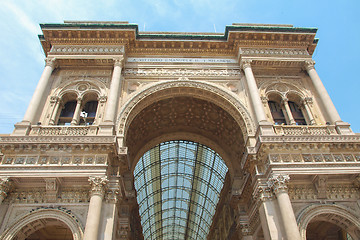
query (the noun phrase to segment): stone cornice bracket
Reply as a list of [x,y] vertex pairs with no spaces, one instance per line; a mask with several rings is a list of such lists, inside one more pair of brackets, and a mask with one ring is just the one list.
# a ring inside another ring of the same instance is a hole
[[51,68],[55,68],[57,67],[56,60],[54,57],[47,57],[45,60],[45,66],[50,66]]
[[269,183],[275,194],[281,193],[283,192],[287,192],[288,190],[288,188],[287,183],[288,183],[290,179],[289,175],[285,174],[275,174],[277,175],[272,175],[269,180]]
[[97,176],[95,177],[91,176],[90,178],[89,176],[89,181],[91,185],[90,195],[92,196],[94,195],[98,195],[102,197],[103,197],[105,193],[105,189],[108,182],[108,180],[106,176],[100,176],[102,177]]
[[248,59],[244,59],[243,61],[242,59],[240,63],[241,69],[244,69],[252,66],[251,65],[252,60]]
[[308,71],[312,69],[314,69],[315,61],[313,60],[306,60],[304,63],[304,68]]
[[7,195],[10,190],[11,185],[11,181],[10,178],[6,177],[2,177],[4,178],[0,178],[0,197],[6,198]]
[[124,67],[124,57],[117,57],[113,59],[114,61],[114,66],[118,66],[122,68]]

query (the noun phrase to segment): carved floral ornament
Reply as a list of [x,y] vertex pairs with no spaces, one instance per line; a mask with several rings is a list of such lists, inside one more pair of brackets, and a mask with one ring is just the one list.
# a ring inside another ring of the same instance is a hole
[[10,178],[4,177],[6,178],[0,178],[0,197],[1,197],[5,198],[7,195],[10,189],[11,185],[11,183]]
[[106,176],[98,177],[99,176],[93,177],[94,176],[90,177],[89,176],[89,181],[91,185],[91,195],[97,195],[104,196],[105,192],[105,189],[108,182],[108,180]]
[[[118,133],[121,135],[125,134],[132,120],[130,117],[136,116],[141,110],[155,102],[168,97],[169,93],[162,91],[167,89],[178,88],[194,89],[195,90],[188,93],[184,92],[172,93],[170,94],[178,94],[184,96],[191,94],[192,96],[196,96],[200,98],[214,103],[218,105],[228,112],[238,123],[244,135],[253,135],[255,132],[254,122],[251,117],[247,109],[242,102],[239,101],[236,95],[226,88],[207,82],[192,81],[176,80],[167,81],[159,82],[147,85],[143,88],[140,88],[138,92],[134,92],[134,94],[123,106],[120,112],[120,114],[117,120]],[[148,101],[143,101],[146,97]],[[159,96],[160,92],[163,96]],[[136,106],[138,107],[135,113]]]

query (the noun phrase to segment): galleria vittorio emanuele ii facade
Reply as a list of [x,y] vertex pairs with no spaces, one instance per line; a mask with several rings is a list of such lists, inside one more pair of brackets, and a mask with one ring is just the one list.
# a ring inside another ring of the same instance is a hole
[[45,68],[22,121],[17,123],[12,133],[0,135],[0,239],[28,240],[45,239],[61,240],[164,239],[231,239],[258,240],[262,239],[315,240],[325,239],[340,240],[360,240],[360,135],[353,132],[348,123],[342,121],[315,69],[312,55],[318,43],[315,28],[300,28],[289,25],[235,24],[226,27],[225,33],[138,32],[138,25],[122,22],[65,22],[60,24],[40,24],[43,34],[39,36],[46,58]]

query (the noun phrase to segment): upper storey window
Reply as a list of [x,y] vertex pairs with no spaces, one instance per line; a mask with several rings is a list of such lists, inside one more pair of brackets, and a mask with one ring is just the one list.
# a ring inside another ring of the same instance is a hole
[[271,113],[272,116],[275,124],[276,125],[286,124],[286,120],[283,112],[281,108],[280,104],[274,101],[269,101],[268,103]]
[[84,106],[84,107],[81,113],[80,125],[91,125],[94,123],[96,115],[98,105],[98,101],[88,101]]
[[288,102],[289,106],[290,110],[291,110],[291,114],[297,126],[298,125],[307,125],[305,118],[302,111],[298,105],[294,102],[290,101]]
[[58,125],[70,125],[73,118],[73,117],[76,107],[77,102],[75,101],[68,101],[64,106],[64,107],[61,112],[59,118]]

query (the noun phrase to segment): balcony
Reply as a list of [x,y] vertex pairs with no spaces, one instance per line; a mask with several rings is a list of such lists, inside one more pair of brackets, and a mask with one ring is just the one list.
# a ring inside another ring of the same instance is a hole
[[98,130],[98,126],[32,126],[30,133],[31,136],[92,136],[97,135]]
[[290,136],[301,136],[308,135],[312,136],[327,135],[336,135],[337,133],[334,125],[321,126],[301,125],[298,126],[294,125],[275,125],[274,128],[275,132],[277,135]]

